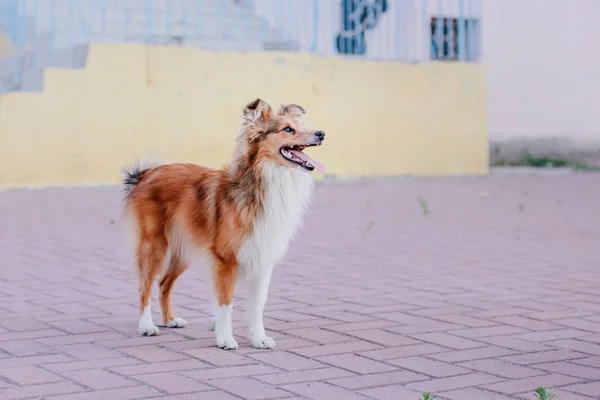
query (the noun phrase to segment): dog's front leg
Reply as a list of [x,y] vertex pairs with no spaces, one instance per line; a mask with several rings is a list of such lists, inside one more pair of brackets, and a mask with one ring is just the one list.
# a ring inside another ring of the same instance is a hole
[[255,276],[249,277],[249,295],[247,309],[247,315],[250,334],[250,339],[252,344],[255,348],[266,349],[273,349],[276,345],[274,340],[266,335],[264,327],[263,314],[267,299],[273,268],[272,264]]
[[233,335],[232,318],[234,290],[237,276],[238,267],[237,263],[231,262],[227,263],[219,259],[214,269],[214,280],[219,308],[216,316],[215,327],[216,343],[218,347],[228,350],[237,349],[238,344]]

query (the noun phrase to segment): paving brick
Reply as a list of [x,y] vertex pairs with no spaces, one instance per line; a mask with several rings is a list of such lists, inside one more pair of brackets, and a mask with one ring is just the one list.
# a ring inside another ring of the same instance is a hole
[[567,350],[551,350],[540,352],[517,355],[502,357],[501,360],[507,361],[513,363],[523,365],[528,365],[546,363],[556,361],[564,361],[587,357],[586,354],[574,352]]
[[63,381],[63,379],[57,375],[53,374],[35,366],[24,366],[20,367],[0,368],[0,375],[20,385],[26,385],[50,383]]
[[359,378],[352,372],[333,367],[327,367],[325,368],[288,372],[284,372],[255,376],[255,379],[274,385],[279,385],[304,382],[317,381],[322,381],[335,378],[346,377],[350,377],[354,380]]
[[[53,327],[43,322],[35,319],[29,318],[25,318],[17,317],[15,318],[4,318],[1,324],[6,330],[5,332],[11,331],[12,332],[26,332],[38,330],[49,330]],[[0,334],[0,338],[2,337]]]
[[595,357],[590,357],[574,359],[569,361],[576,364],[589,366],[598,369],[600,369],[600,356],[593,356]]
[[487,359],[485,360],[480,360],[464,362],[459,365],[461,366],[476,371],[490,374],[505,378],[513,378],[515,379],[534,376],[545,375],[546,373],[537,369],[525,367],[500,360],[494,359]]
[[417,381],[431,379],[427,376],[409,371],[395,371],[393,372],[370,374],[333,379],[328,380],[329,383],[352,390],[362,389],[381,386],[404,384]]
[[344,310],[331,311],[317,312],[310,310],[309,315],[317,316],[331,319],[348,323],[352,323],[365,322],[373,321],[373,318],[360,314]]
[[44,400],[112,400],[110,399],[127,400],[154,398],[160,396],[161,394],[151,388],[139,385],[140,386],[133,386],[122,388],[101,390],[97,390],[92,392],[78,393],[45,397]]
[[525,314],[531,311],[524,308],[514,307],[505,307],[484,311],[479,311],[468,314],[476,318],[483,318],[488,319],[496,317],[507,316],[511,316]]
[[461,338],[447,333],[441,332],[436,332],[434,333],[420,334],[412,335],[411,337],[418,340],[438,345],[457,350],[463,350],[475,348],[480,347],[484,347],[484,344],[474,341],[467,339]]
[[55,329],[45,329],[41,330],[26,331],[18,332],[14,332],[4,333],[0,335],[0,345],[3,345],[2,341],[3,342],[24,340],[45,338],[57,336],[63,336],[66,334],[59,330]]
[[398,312],[393,313],[385,313],[375,314],[375,316],[382,319],[391,321],[395,322],[399,324],[407,325],[430,324],[438,321],[432,318],[427,318],[421,317],[406,313]]
[[492,375],[480,373],[471,373],[460,375],[411,383],[406,385],[407,388],[418,390],[422,392],[429,392],[433,393],[453,390],[467,388],[475,386],[485,385],[494,382],[502,381],[504,379]]
[[223,378],[250,376],[257,377],[260,375],[272,374],[282,372],[278,369],[273,367],[261,365],[245,365],[247,366],[224,367],[198,370],[186,371],[182,371],[181,374],[199,381],[206,381]]
[[119,338],[107,338],[105,334],[104,337],[99,337],[97,343],[102,346],[111,349],[115,349],[148,345],[171,345],[175,342],[181,342],[182,337],[173,334],[169,334],[169,332],[163,333],[161,330],[161,335],[149,337],[143,336],[138,336],[131,338],[123,336]]
[[547,344],[552,346],[575,351],[586,354],[600,356],[600,344],[598,344],[581,340],[571,339],[565,340],[560,340],[548,342]]
[[[346,323],[340,324],[338,323],[325,325],[325,329],[329,331],[344,333],[350,333],[356,331],[368,329],[389,328],[397,327],[397,323],[391,321],[379,320],[374,320],[370,321],[363,321],[352,323]],[[295,335],[296,330],[292,331]]]
[[275,399],[279,398],[290,397],[288,392],[263,382],[258,381],[247,377],[239,377],[233,378],[212,380],[209,385],[211,385],[248,400],[252,400]]
[[409,338],[405,336],[393,333],[388,332],[382,329],[370,329],[368,330],[354,331],[349,333],[349,335],[368,341],[385,346],[391,347],[404,346],[422,343],[414,339]]
[[443,396],[443,398],[450,400],[471,400],[469,399],[478,400],[509,400],[514,398],[487,391],[481,389],[473,388],[466,389],[461,389],[443,392],[439,393],[439,396]]
[[85,334],[70,335],[56,336],[37,339],[36,340],[41,343],[49,346],[81,344],[96,343],[100,340],[109,342],[110,341],[117,340],[124,337],[123,335],[116,332],[112,332],[100,332]]
[[147,346],[141,346],[124,348],[120,348],[119,351],[120,352],[143,361],[153,363],[158,362],[177,361],[191,358],[189,356],[165,349],[157,345],[149,345]]
[[445,377],[469,373],[470,371],[465,368],[439,361],[433,360],[420,356],[418,357],[411,357],[394,360],[388,360],[387,362],[396,366],[430,376],[435,377]]
[[320,362],[361,374],[367,374],[385,372],[395,370],[396,368],[390,365],[386,364],[353,354],[340,354],[336,355],[333,355],[315,358]]
[[494,346],[488,346],[473,349],[463,350],[447,351],[434,354],[430,354],[426,357],[450,363],[453,363],[499,357],[516,354],[511,350]]
[[60,382],[27,386],[17,387],[6,389],[0,389],[0,397],[4,400],[12,400],[32,398],[37,398],[61,394],[78,393],[83,392],[84,389],[69,382],[65,381]]
[[136,359],[126,357],[120,357],[98,360],[65,362],[46,364],[42,365],[46,369],[54,372],[75,371],[89,369],[99,368],[140,365],[142,362]]
[[592,397],[597,399],[600,392],[600,380],[595,382],[578,384],[562,387],[563,390],[577,393]]
[[324,328],[318,327],[309,327],[311,328],[306,328],[290,330],[291,334],[297,337],[302,338],[321,344],[329,344],[334,343],[345,342],[351,340],[352,338],[346,335],[334,332]]
[[550,374],[546,375],[525,378],[489,384],[487,385],[482,385],[480,388],[509,395],[513,395],[521,393],[532,392],[539,386],[543,386],[548,388],[552,388],[569,385],[583,381],[585,379],[558,374]]
[[0,389],[5,389],[12,388],[16,386],[1,379],[0,380]]
[[58,351],[50,347],[41,344],[34,340],[17,340],[15,341],[9,341],[0,343],[0,350],[2,350],[17,357],[27,357],[52,354],[58,353]]
[[538,352],[552,349],[551,347],[543,344],[538,343],[530,342],[512,337],[508,336],[494,336],[496,337],[484,338],[477,338],[478,341],[518,351],[525,352]]
[[600,369],[583,365],[577,364],[570,362],[560,361],[558,362],[547,363],[541,364],[536,364],[534,368],[544,371],[549,372],[553,372],[565,375],[584,378],[591,380],[596,380],[600,381]]
[[159,373],[136,375],[134,379],[147,385],[171,394],[184,393],[192,393],[213,390],[211,386],[198,382],[188,377],[183,376],[173,372],[163,372]]
[[392,385],[388,386],[366,389],[360,391],[360,393],[371,398],[380,400],[399,399],[415,399],[422,398],[421,393],[415,390],[412,390],[402,386],[398,385]]
[[71,321],[62,321],[59,323],[51,323],[52,326],[53,324],[56,328],[69,333],[76,334],[84,334],[89,333],[104,332],[109,331],[109,328],[95,324],[91,322],[82,320],[73,320]]
[[4,359],[0,359],[0,368],[21,366],[30,365],[40,365],[48,363],[57,363],[73,361],[73,358],[60,354],[53,354],[51,355],[35,356],[18,358],[12,357]]
[[308,383],[298,383],[282,386],[285,390],[299,395],[305,398],[313,400],[332,399],[357,400],[366,400],[370,398],[368,397],[346,389],[322,382],[312,382]]
[[386,327],[385,330],[391,332],[403,335],[408,335],[424,333],[431,333],[445,331],[451,331],[457,329],[462,329],[465,327],[460,325],[443,322],[435,322],[435,323],[412,325],[398,326]]
[[88,370],[63,372],[62,375],[87,387],[98,390],[99,389],[117,388],[119,387],[136,386],[135,382],[129,380],[117,375],[101,369],[90,369]]
[[283,370],[292,371],[298,371],[312,369],[324,368],[326,366],[318,362],[292,353],[281,351],[272,351],[270,352],[263,352],[250,355],[248,357],[266,364],[272,365]]
[[211,367],[202,361],[192,359],[192,360],[171,361],[158,363],[144,364],[138,362],[134,364],[127,364],[107,366],[112,371],[121,375],[130,376],[144,374],[149,374],[167,372],[173,372],[193,370],[207,369]]
[[553,389],[552,391],[555,395],[555,399],[564,400],[591,400],[595,398],[592,396],[585,396],[581,393],[578,393],[565,390],[561,389]]
[[364,357],[380,361],[408,357],[444,352],[449,350],[449,349],[439,346],[431,344],[419,344],[407,346],[389,348],[389,347],[380,349],[367,351],[358,352],[358,354]]
[[480,328],[474,328],[459,330],[453,330],[451,334],[467,338],[492,337],[492,336],[509,335],[517,334],[526,332],[530,332],[527,330],[522,328],[506,325],[496,326]]
[[65,345],[55,346],[55,348],[77,359],[84,361],[94,360],[111,359],[116,357],[123,356],[118,352],[116,352],[91,343],[79,343],[81,344]]
[[523,328],[529,330],[537,331],[552,330],[560,329],[560,325],[555,324],[541,321],[530,318],[526,316],[507,316],[497,317],[493,318],[493,321],[504,324]]
[[224,351],[214,346],[210,348],[206,348],[183,350],[181,351],[210,365],[221,367],[247,365],[256,363],[255,360],[248,358],[234,352]]
[[351,341],[347,342],[318,346],[312,346],[310,347],[293,349],[292,352],[307,357],[315,357],[352,352],[357,352],[381,348],[381,346],[363,341]]
[[448,314],[446,315],[439,315],[435,317],[435,319],[448,322],[449,323],[470,327],[474,328],[492,326],[497,325],[497,323],[491,321],[486,319],[480,318],[476,318],[471,316],[458,314]]
[[566,318],[570,318],[585,317],[593,315],[594,313],[593,311],[585,310],[580,310],[573,308],[567,308],[560,311],[546,311],[531,313],[526,314],[527,317],[543,321],[553,321],[562,319]]
[[518,339],[525,340],[533,342],[544,342],[562,339],[571,338],[575,338],[585,336],[590,334],[587,332],[575,329],[557,329],[559,330],[545,331],[533,332],[512,336]]
[[[213,390],[187,394],[181,394],[161,396],[160,399],[163,400],[196,400],[200,399],[205,400],[239,400],[240,397],[232,395],[224,391],[220,390]],[[286,397],[286,400],[293,400],[293,397]]]

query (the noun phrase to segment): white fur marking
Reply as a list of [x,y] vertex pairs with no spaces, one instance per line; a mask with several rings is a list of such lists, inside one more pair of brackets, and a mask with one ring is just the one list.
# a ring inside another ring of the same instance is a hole
[[273,267],[271,265],[269,268],[265,268],[261,276],[253,277],[249,280],[249,294],[247,312],[248,323],[250,334],[250,338],[252,345],[256,348],[262,349],[266,348],[271,349],[277,345],[274,340],[266,335],[264,327],[263,314],[267,299],[268,293]]
[[179,318],[177,317],[173,319],[168,321],[166,325],[168,329],[169,328],[182,328],[186,326],[187,326],[187,322],[182,318]]
[[313,190],[314,185],[312,177],[309,173],[296,169],[268,164],[263,167],[263,177],[266,191],[264,209],[255,222],[250,236],[246,239],[238,253],[237,257],[242,271],[248,279],[262,275],[262,271],[281,260],[287,250],[289,243],[302,221],[303,215]]
[[242,272],[249,281],[250,291],[248,306],[248,320],[252,345],[257,348],[274,348],[276,344],[274,340],[266,335],[263,320],[263,312],[267,300],[273,265],[283,258],[290,242],[302,220],[303,215],[313,190],[314,182],[310,174],[298,169],[266,164],[262,170],[266,190],[264,208],[254,224],[252,232],[243,244],[237,256]]
[[230,350],[238,348],[238,344],[233,336],[232,321],[233,304],[228,305],[222,305],[219,309],[215,326],[216,342],[218,347],[223,349]]
[[153,324],[152,316],[151,311],[151,306],[149,305],[144,308],[139,323],[139,333],[143,335],[150,336],[154,336],[159,334],[159,328]]

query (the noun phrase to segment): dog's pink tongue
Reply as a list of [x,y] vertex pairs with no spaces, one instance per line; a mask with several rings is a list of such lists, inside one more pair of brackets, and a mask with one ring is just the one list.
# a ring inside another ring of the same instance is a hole
[[309,163],[315,167],[318,171],[323,172],[325,168],[324,167],[321,163],[311,158],[307,155],[301,151],[294,150],[290,150],[290,152],[294,154],[296,156],[304,161]]

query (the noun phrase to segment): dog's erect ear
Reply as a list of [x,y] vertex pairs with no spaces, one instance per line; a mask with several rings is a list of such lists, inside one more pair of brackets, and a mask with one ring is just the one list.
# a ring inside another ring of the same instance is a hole
[[256,122],[261,119],[266,121],[272,117],[272,109],[267,103],[260,99],[256,99],[245,107],[243,115],[245,119],[252,123]]
[[278,114],[282,116],[287,115],[295,118],[296,117],[302,117],[305,113],[305,112],[304,108],[296,104],[290,104],[286,105],[281,105],[280,110],[279,108]]

